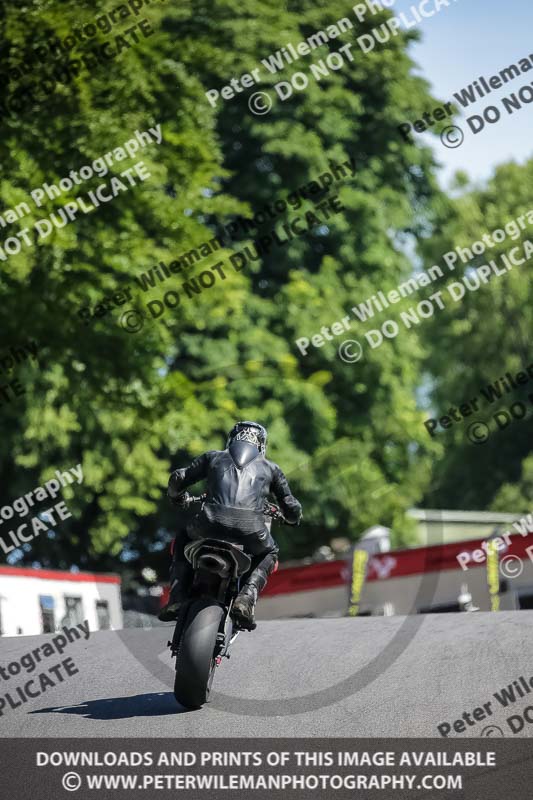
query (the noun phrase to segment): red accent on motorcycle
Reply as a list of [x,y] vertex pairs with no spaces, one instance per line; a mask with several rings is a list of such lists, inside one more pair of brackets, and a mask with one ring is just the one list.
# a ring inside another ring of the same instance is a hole
[[219,656],[215,658],[216,666],[219,666],[222,660],[222,658],[223,657]]

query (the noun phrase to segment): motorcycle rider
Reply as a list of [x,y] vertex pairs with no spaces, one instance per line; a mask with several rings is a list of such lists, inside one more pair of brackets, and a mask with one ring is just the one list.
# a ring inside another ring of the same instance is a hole
[[254,613],[257,597],[266,584],[268,577],[277,566],[279,550],[270,532],[270,524],[264,516],[265,503],[270,493],[274,495],[287,522],[294,525],[299,524],[302,514],[301,505],[292,494],[285,476],[279,466],[265,458],[267,431],[261,424],[249,421],[236,422],[229,434],[225,450],[207,452],[195,459],[188,467],[175,470],[169,478],[168,495],[173,503],[180,505],[186,497],[186,488],[202,479],[207,479],[207,497],[200,511],[185,513],[186,524],[174,539],[173,556],[170,571],[170,595],[168,603],[160,610],[159,619],[163,621],[176,620],[181,605],[187,598],[193,571],[182,550],[191,538],[218,538],[244,545],[244,550],[252,559],[251,569],[243,579],[243,584],[232,608],[232,616],[242,627],[253,629],[254,625]]

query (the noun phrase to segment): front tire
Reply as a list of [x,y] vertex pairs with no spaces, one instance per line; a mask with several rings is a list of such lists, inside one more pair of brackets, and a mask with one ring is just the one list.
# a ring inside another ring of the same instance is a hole
[[186,708],[193,709],[199,708],[207,701],[209,694],[215,668],[214,654],[217,636],[225,610],[211,599],[205,598],[191,603],[180,639],[176,662],[176,673],[174,687],[174,695],[177,701]]

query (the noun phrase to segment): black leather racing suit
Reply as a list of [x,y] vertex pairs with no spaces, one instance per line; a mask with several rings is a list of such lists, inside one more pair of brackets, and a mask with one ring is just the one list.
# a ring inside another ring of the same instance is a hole
[[297,524],[301,516],[301,505],[291,493],[287,480],[280,467],[268,460],[255,448],[247,443],[231,443],[229,449],[221,451],[208,451],[194,460],[188,467],[174,471],[169,478],[168,493],[171,500],[176,501],[186,488],[202,479],[207,479],[207,497],[201,512],[194,512],[186,515],[186,525],[176,537],[171,572],[171,586],[176,579],[183,584],[191,574],[182,549],[190,538],[220,538],[243,545],[245,552],[252,556],[252,568],[242,583],[254,585],[259,593],[266,583],[268,577],[275,567],[278,559],[278,547],[271,535],[263,510],[269,494],[273,494],[288,522]]

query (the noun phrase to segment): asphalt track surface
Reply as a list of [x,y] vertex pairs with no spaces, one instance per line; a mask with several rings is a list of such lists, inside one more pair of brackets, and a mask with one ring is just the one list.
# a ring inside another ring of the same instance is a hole
[[[495,703],[492,694],[522,676],[528,680],[533,674],[533,611],[376,618],[307,619],[260,622],[255,633],[241,634],[233,646],[232,657],[218,668],[210,704],[198,711],[186,712],[178,706],[172,694],[173,666],[165,644],[173,627],[92,633],[88,640],[71,643],[61,658],[72,657],[80,673],[15,709],[5,708],[0,720],[0,737],[126,737],[258,736],[417,737],[438,736],[437,725],[444,721],[451,722],[491,699],[496,707],[489,721],[477,723],[460,736],[478,736],[488,723],[504,727],[505,718],[533,703],[533,691],[507,710]],[[53,638],[48,636],[0,638],[0,664],[5,665]],[[0,684],[1,694],[27,680],[25,672]],[[32,675],[60,661],[60,656],[50,656]],[[533,736],[533,724],[526,724],[521,736]]]

